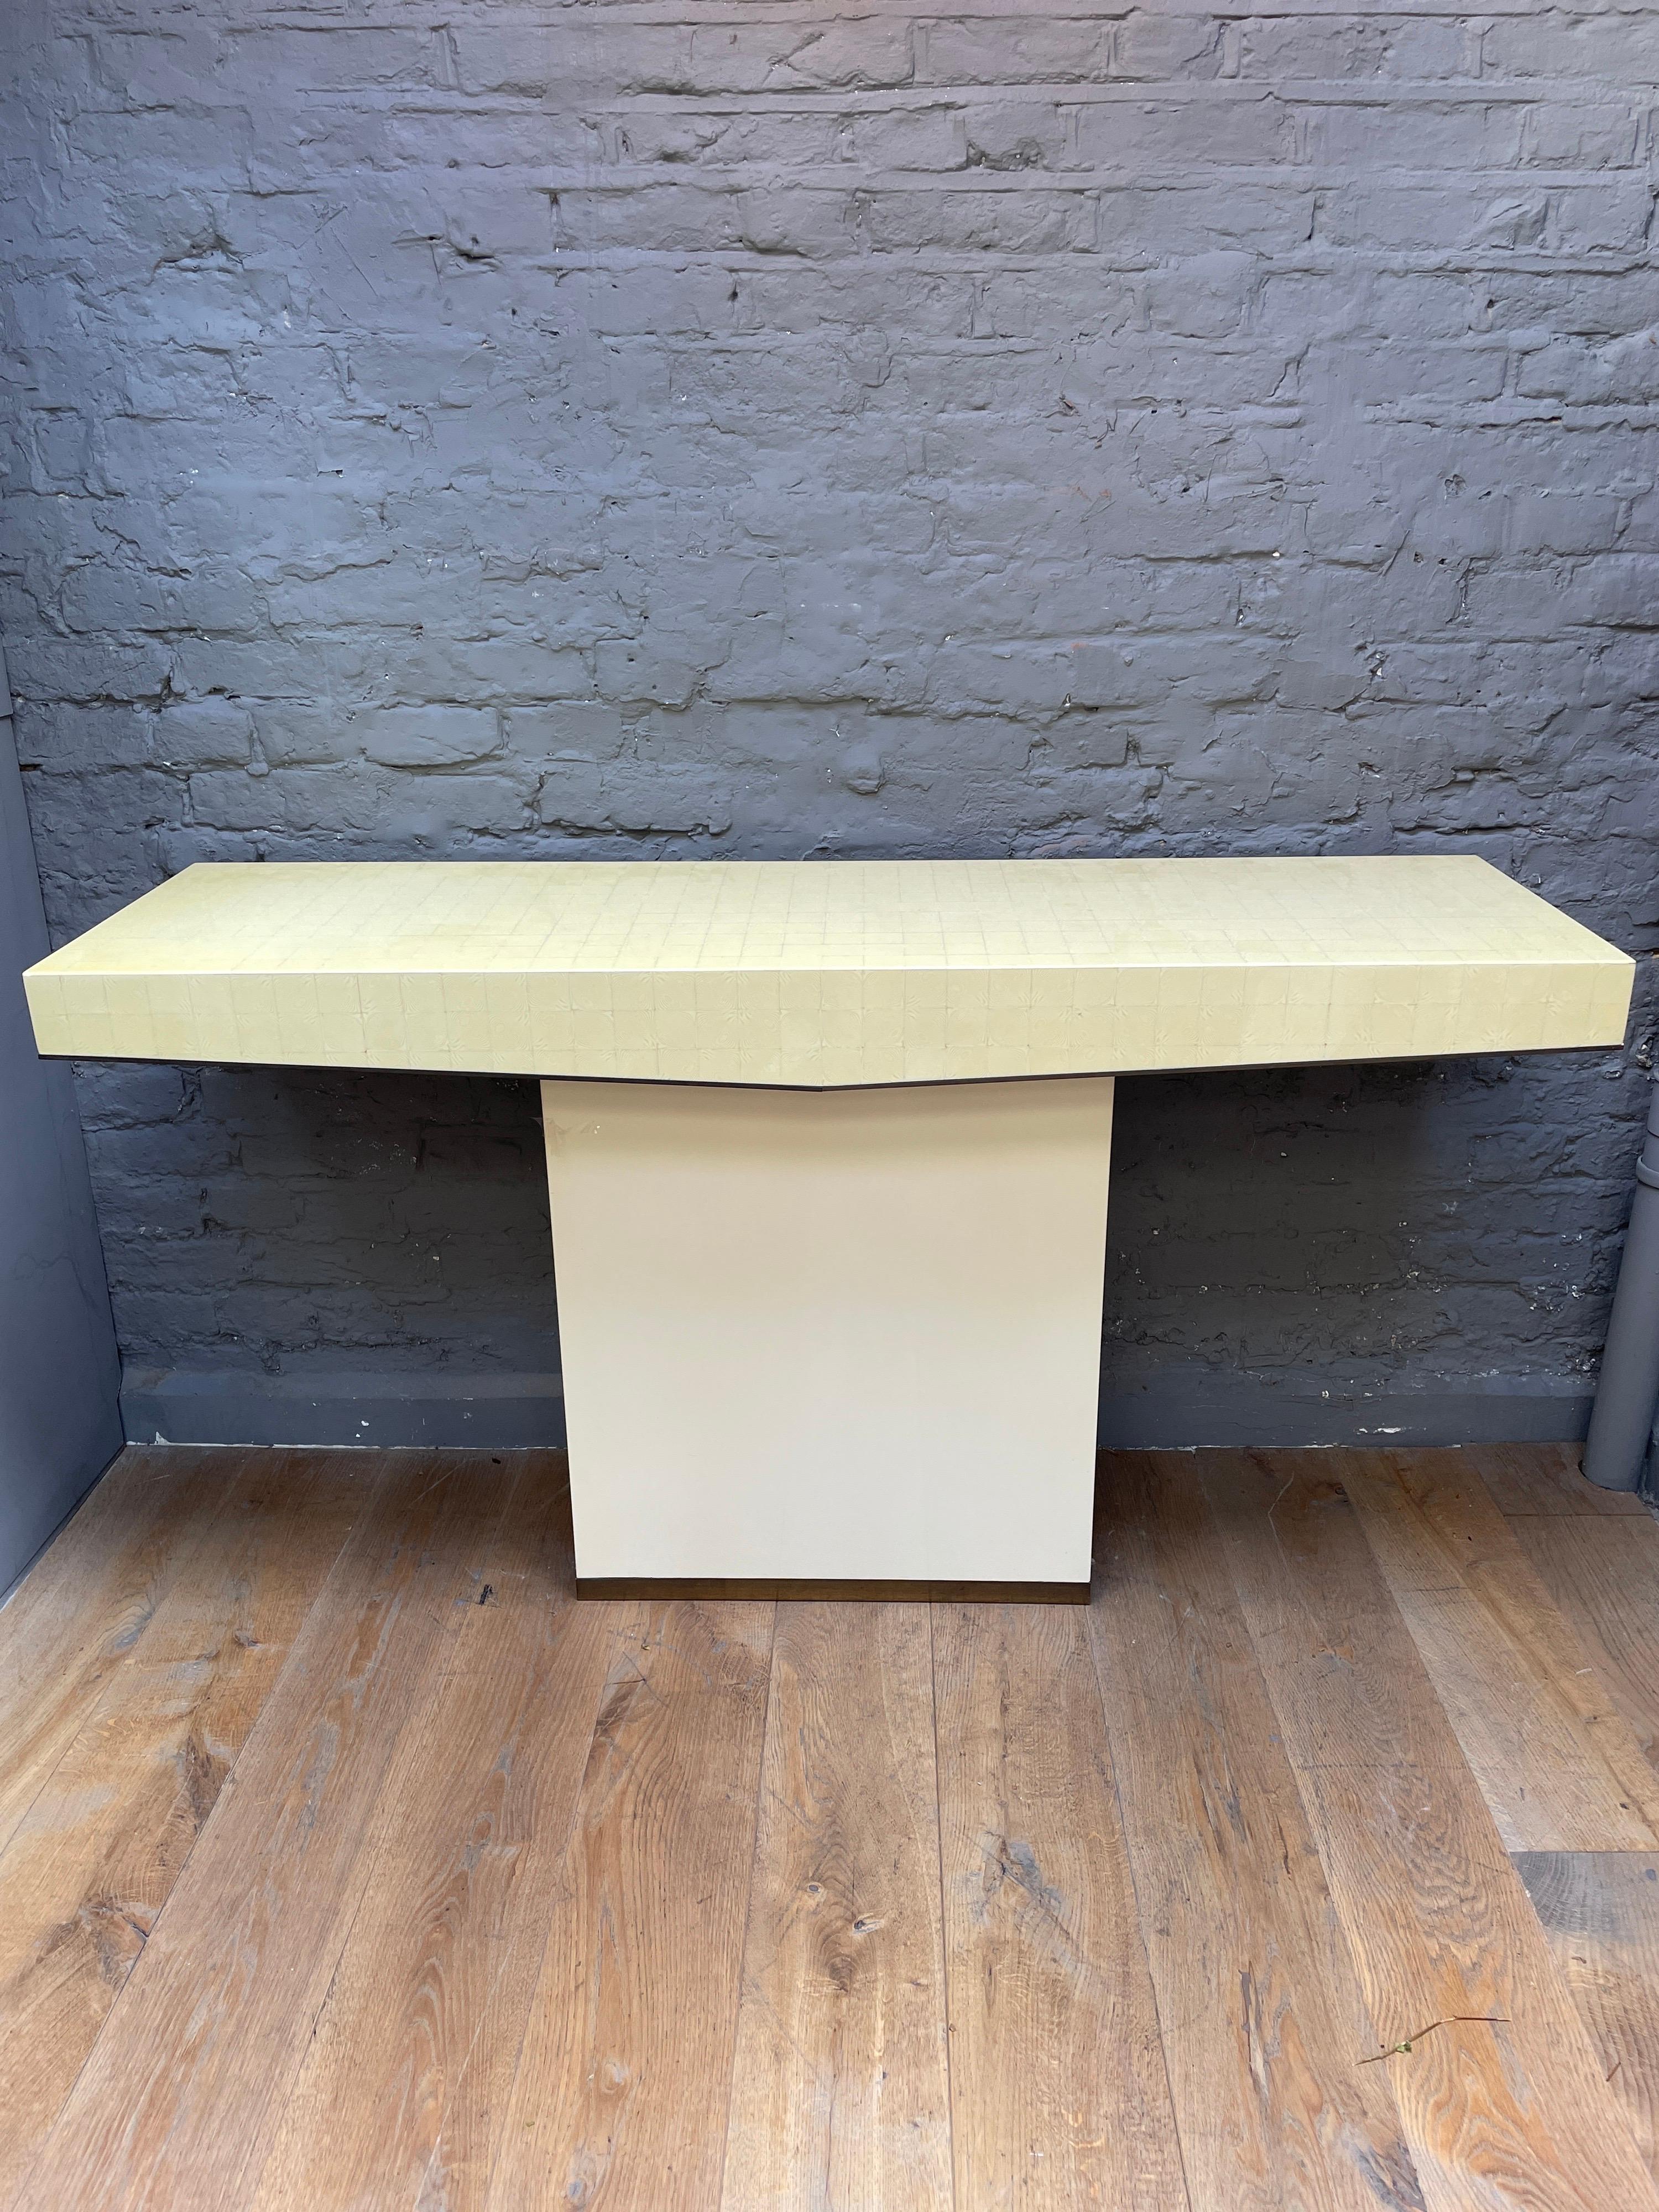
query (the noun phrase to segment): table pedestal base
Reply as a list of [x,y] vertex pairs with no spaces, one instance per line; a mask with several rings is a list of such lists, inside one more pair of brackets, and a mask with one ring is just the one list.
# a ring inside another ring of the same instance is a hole
[[1089,1575],[1113,1082],[1088,1079],[819,1091],[554,1080],[543,1084],[578,1576],[592,1580],[1082,1585]]

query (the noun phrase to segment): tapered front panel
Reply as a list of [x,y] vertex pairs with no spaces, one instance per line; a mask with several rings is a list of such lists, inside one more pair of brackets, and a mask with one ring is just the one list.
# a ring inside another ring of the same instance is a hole
[[1112,1095],[1110,1079],[817,1092],[552,1081],[543,1086],[579,1574],[590,1577],[743,1577],[1086,1582],[1089,1568]]

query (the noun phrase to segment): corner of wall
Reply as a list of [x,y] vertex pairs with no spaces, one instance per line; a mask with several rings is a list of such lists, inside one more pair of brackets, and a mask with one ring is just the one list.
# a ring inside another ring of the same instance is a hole
[[3,663],[0,655],[0,1590],[19,1576],[121,1447],[118,1356],[72,1079],[67,1066],[43,1061],[36,1053],[20,975],[48,946]]

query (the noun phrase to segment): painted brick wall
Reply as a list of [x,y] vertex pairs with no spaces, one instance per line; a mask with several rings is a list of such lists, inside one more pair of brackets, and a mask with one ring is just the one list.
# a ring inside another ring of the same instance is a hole
[[[9,0],[3,179],[21,219],[6,315],[1,613],[52,926],[68,935],[194,858],[1480,851],[1637,953],[1659,945],[1659,270],[1653,244],[1659,8],[1409,5],[835,7],[830,0],[638,0],[527,9],[506,0]],[[1351,1431],[1356,1390],[1523,1390],[1577,1402],[1598,1347],[1655,1025],[1649,972],[1628,1056],[1148,1081],[1124,1085],[1108,1310],[1109,1390],[1251,1405],[1299,1391]],[[553,1299],[534,1098],[528,1085],[425,1079],[107,1067],[82,1078],[117,1312],[129,1363],[178,1369],[513,1375],[552,1366]]]

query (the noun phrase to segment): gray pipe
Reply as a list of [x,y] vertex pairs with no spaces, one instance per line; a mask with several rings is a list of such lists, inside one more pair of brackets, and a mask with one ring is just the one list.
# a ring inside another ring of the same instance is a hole
[[1637,1173],[1638,1182],[1609,1323],[1600,1379],[1584,1453],[1583,1472],[1590,1480],[1608,1490],[1635,1491],[1640,1483],[1659,1408],[1659,1087],[1656,1086]]

